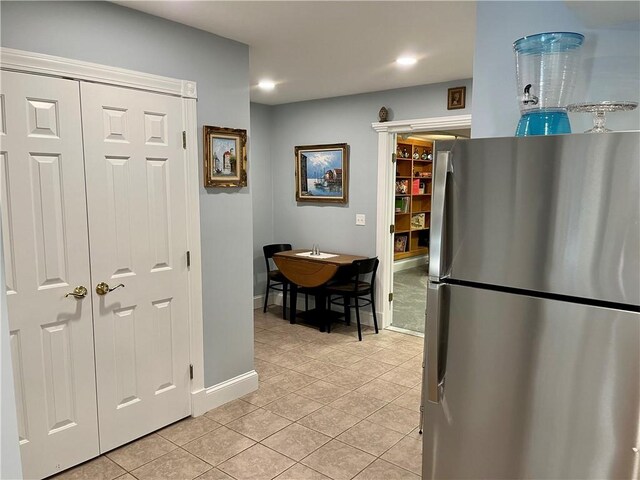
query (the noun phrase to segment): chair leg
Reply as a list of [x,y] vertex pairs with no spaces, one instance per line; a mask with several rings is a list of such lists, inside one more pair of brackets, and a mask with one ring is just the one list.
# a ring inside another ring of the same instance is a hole
[[371,295],[371,305],[373,317],[375,332],[377,335],[379,332],[376,313],[375,302],[373,292]]
[[361,327],[360,316],[358,299],[356,296],[355,301],[355,307],[357,323],[358,335],[359,341],[362,341]]
[[283,282],[282,287],[283,285],[283,307],[282,318],[285,319],[287,318],[286,313],[287,298],[288,288],[288,284],[287,282]]
[[266,313],[267,309],[268,301],[268,297],[270,285],[269,277],[267,280],[267,284],[265,292],[265,297],[264,302],[263,313]]
[[305,293],[305,311],[308,311],[309,310],[308,305],[308,295],[309,294]]

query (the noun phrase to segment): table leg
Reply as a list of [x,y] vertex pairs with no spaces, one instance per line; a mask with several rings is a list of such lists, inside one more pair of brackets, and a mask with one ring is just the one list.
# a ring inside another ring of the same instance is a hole
[[297,290],[298,288],[296,283],[290,283],[290,290],[289,294],[290,296],[289,317],[291,325],[296,323],[297,303]]
[[320,328],[320,332],[330,331],[330,326],[327,321],[326,300],[326,295],[323,289],[319,288],[315,294],[315,307]]

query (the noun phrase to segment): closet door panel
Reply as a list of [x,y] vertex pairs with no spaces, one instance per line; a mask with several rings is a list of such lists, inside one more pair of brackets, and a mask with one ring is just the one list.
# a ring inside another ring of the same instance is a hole
[[79,82],[3,71],[1,75],[0,116],[0,179],[6,283],[12,356],[22,460],[25,478],[43,478],[99,454],[95,379],[91,298],[64,297],[77,286],[90,287],[88,238],[79,90]]
[[182,111],[180,98],[96,84],[81,84],[92,271],[93,285],[104,281],[111,287],[125,285],[101,296],[94,293],[94,311],[96,330],[96,360],[101,449],[106,451],[189,415],[190,411],[189,346],[186,251],[186,174],[182,140]]

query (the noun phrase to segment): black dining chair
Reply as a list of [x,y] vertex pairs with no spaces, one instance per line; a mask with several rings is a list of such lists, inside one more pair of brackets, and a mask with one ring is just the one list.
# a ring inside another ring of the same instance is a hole
[[[347,280],[339,280],[326,286],[325,290],[328,300],[329,310],[333,304],[343,306],[344,310],[345,321],[350,324],[350,309],[355,307],[359,342],[362,338],[360,316],[360,307],[363,306],[371,305],[375,331],[376,335],[378,332],[378,327],[375,306],[375,279],[379,261],[377,257],[372,258],[352,261],[351,270],[347,276],[352,277]],[[330,329],[330,325],[328,325],[328,332]]]
[[267,312],[269,290],[283,291],[283,318],[286,318],[286,314],[287,296],[289,283],[282,273],[273,264],[272,258],[275,253],[292,250],[291,244],[272,244],[263,246],[263,251],[266,264],[267,280],[264,303],[263,312]]

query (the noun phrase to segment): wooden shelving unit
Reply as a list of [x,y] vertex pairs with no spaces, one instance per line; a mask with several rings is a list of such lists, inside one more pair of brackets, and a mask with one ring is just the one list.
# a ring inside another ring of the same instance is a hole
[[428,254],[433,166],[432,158],[433,152],[433,145],[431,141],[415,139],[398,140],[396,151],[395,208],[394,260]]

